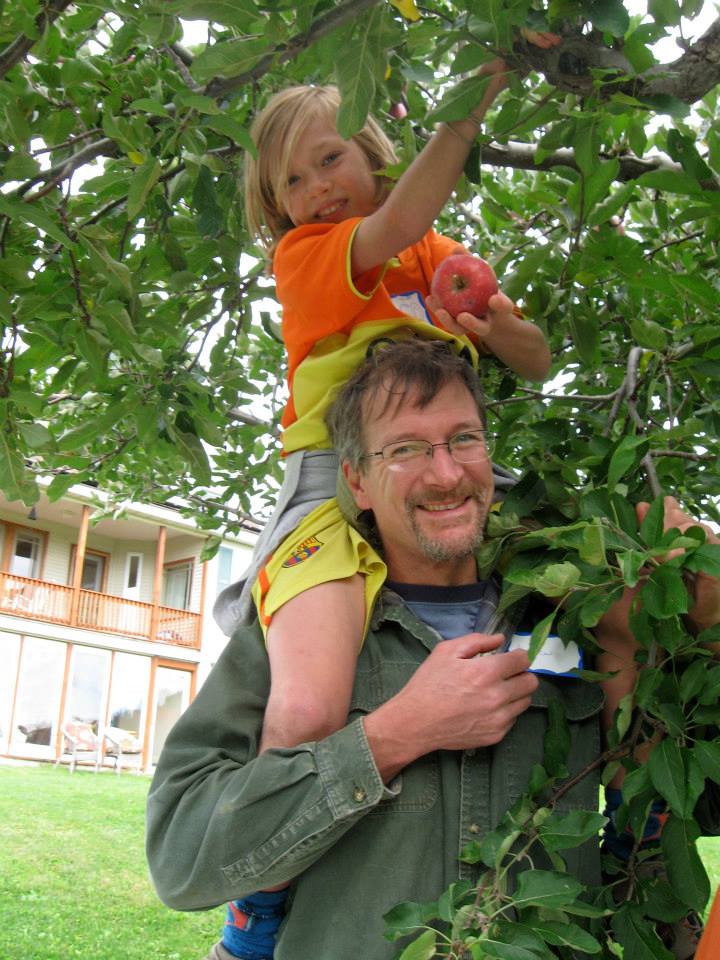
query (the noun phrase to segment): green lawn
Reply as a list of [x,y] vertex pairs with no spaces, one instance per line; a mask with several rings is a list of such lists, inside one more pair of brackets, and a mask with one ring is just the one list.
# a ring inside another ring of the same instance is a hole
[[[0,959],[5,960],[200,960],[220,934],[225,908],[194,914],[179,914],[164,907],[155,896],[148,878],[143,849],[144,804],[150,780],[146,777],[79,770],[73,773],[47,765],[16,767],[0,765]],[[701,851],[714,887],[720,882],[720,838],[701,840]]]
[[220,934],[225,908],[193,914],[172,912],[158,901],[148,877],[143,848],[144,810],[149,778],[132,774],[95,773],[84,769],[73,773],[44,764],[36,767],[0,766],[0,959],[5,960],[200,960]]

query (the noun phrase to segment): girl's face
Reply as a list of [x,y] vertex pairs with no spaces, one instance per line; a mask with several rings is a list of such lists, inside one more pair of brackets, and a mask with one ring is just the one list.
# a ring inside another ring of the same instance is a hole
[[290,219],[295,226],[313,223],[338,223],[352,217],[370,215],[378,208],[378,179],[372,172],[368,159],[360,147],[352,140],[342,140],[330,118],[319,116],[312,121],[299,137],[290,160],[283,204]]

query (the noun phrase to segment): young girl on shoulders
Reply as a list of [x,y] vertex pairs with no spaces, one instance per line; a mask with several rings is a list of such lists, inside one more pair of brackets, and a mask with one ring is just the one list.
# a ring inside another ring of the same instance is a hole
[[[543,381],[552,361],[542,330],[525,319],[501,291],[491,298],[484,317],[461,313],[454,319],[430,298],[430,286],[434,270],[447,255],[464,251],[458,243],[433,231],[433,224],[457,183],[487,110],[507,82],[506,65],[497,59],[478,71],[488,81],[481,99],[465,119],[442,124],[395,185],[382,171],[396,162],[393,147],[377,122],[370,117],[361,131],[346,141],[336,131],[339,92],[333,87],[296,86],[274,95],[251,128],[257,154],[247,159],[245,181],[248,227],[269,254],[282,310],[282,334],[287,351],[290,398],[282,420],[286,475],[275,513],[258,542],[242,595],[233,587],[220,597],[214,613],[226,633],[253,616],[249,589],[257,580],[256,597],[269,654],[272,682],[260,750],[320,739],[341,727],[347,720],[356,662],[369,617],[365,578],[358,572],[317,582],[311,564],[304,563],[318,547],[312,535],[277,572],[288,578],[280,584],[269,580],[266,561],[309,512],[335,495],[338,461],[330,446],[323,416],[337,389],[362,362],[374,342],[411,336],[446,340],[476,363],[479,353],[492,353],[522,378]],[[257,958],[270,956],[285,892],[267,891],[231,905],[223,945],[229,956]],[[304,666],[301,675],[283,666],[300,655]]]

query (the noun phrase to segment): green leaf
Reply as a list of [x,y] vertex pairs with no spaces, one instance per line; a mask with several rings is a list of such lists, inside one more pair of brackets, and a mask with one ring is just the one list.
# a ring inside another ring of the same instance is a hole
[[649,188],[666,192],[692,196],[702,193],[702,188],[698,181],[684,173],[664,170],[658,170],[643,174],[637,180],[638,185]]
[[158,180],[162,172],[162,165],[154,158],[145,162],[138,168],[133,177],[128,190],[127,209],[128,219],[134,219],[143,207],[150,192]]
[[27,445],[30,450],[41,450],[54,444],[54,439],[51,433],[43,424],[37,423],[20,423],[19,428],[20,432]]
[[624,581],[627,586],[631,588],[635,586],[639,582],[641,570],[647,562],[647,555],[634,550],[628,550],[618,555],[618,558]]
[[600,943],[589,933],[576,924],[567,922],[562,923],[557,921],[547,920],[535,920],[532,927],[546,942],[556,946],[566,946],[588,954],[598,953],[601,949]]
[[720,577],[720,544],[714,544],[706,543],[694,550],[687,558],[684,564],[685,568],[694,572],[703,572],[714,577]]
[[697,851],[696,842],[699,836],[699,829],[694,821],[683,820],[671,815],[664,827],[661,836],[661,844],[667,867],[668,878],[673,891],[680,900],[697,911],[702,912],[710,895],[710,886],[707,874]]
[[618,941],[624,949],[624,956],[633,960],[674,960],[674,956],[663,946],[653,926],[647,923],[640,908],[636,904],[628,903],[620,907],[611,920],[612,929]]
[[659,794],[666,799],[671,809],[680,817],[684,816],[687,796],[685,769],[680,748],[675,740],[666,737],[651,751],[647,766],[648,772],[653,785]]
[[589,9],[588,16],[593,25],[597,30],[609,33],[616,37],[623,37],[630,25],[630,19],[628,11],[620,0],[594,0]]
[[414,941],[405,948],[399,956],[398,960],[432,960],[436,954],[436,949],[437,933],[433,930],[427,930]]
[[586,178],[583,200],[583,217],[601,201],[607,198],[611,184],[617,179],[620,167],[619,161],[614,159],[606,162],[596,164],[596,168],[590,176]]
[[218,234],[224,222],[224,213],[217,200],[214,182],[211,172],[205,165],[200,165],[192,195],[193,203],[199,214],[198,223],[198,232],[205,237],[213,237]]
[[451,89],[443,98],[440,104],[427,115],[426,122],[430,124],[466,119],[470,113],[480,102],[489,83],[489,78],[473,76],[465,79]]
[[612,491],[622,477],[630,471],[636,468],[647,450],[648,442],[645,437],[631,436],[624,436],[617,445],[611,457],[608,469],[608,488]]
[[693,751],[696,760],[705,776],[715,782],[720,784],[720,740],[717,739],[712,742],[704,741],[700,741],[695,744]]
[[528,657],[531,664],[534,660],[542,648],[548,636],[556,615],[557,611],[554,611],[535,625],[531,634],[530,644],[528,650]]
[[511,582],[528,586],[548,597],[561,597],[573,589],[580,579],[581,573],[577,566],[567,561],[557,564],[551,564],[541,569],[521,570],[513,571],[507,574],[508,578]]
[[569,875],[543,870],[532,870],[521,873],[519,877],[516,891],[512,901],[517,909],[522,909],[527,906],[554,907],[563,907],[574,902],[582,890],[582,886],[579,881]]
[[606,566],[604,529],[599,520],[594,523],[584,527],[582,541],[579,551],[580,558],[585,562],[594,566]]
[[539,827],[539,834],[546,849],[555,851],[574,848],[578,846],[597,835],[607,821],[605,817],[598,813],[581,810],[573,810],[567,813],[554,814]]
[[341,96],[341,104],[337,118],[337,129],[342,137],[348,138],[359,131],[364,125],[374,96],[379,59],[384,60],[384,53],[378,41],[378,34],[384,15],[383,7],[378,5],[366,15],[365,22],[358,28],[353,28],[348,38],[349,42],[341,45],[335,60],[335,73]]
[[231,139],[232,141],[251,153],[255,154],[255,146],[248,130],[230,116],[223,115],[208,118],[204,121],[203,126]]
[[193,470],[198,481],[202,484],[210,484],[212,478],[210,465],[207,454],[199,438],[193,434],[177,430],[173,433],[173,439],[186,462]]
[[404,902],[397,905],[385,914],[383,918],[387,928],[384,935],[386,940],[395,941],[412,933],[418,928],[426,926],[430,921],[437,917],[437,903],[426,903]]
[[581,362],[591,368],[600,360],[600,332],[596,319],[588,316],[576,309],[569,314],[569,331]]
[[675,616],[688,612],[690,605],[687,589],[682,574],[678,569],[667,564],[662,564],[653,571],[641,589],[642,602],[650,615],[659,619]]
[[639,529],[639,534],[643,543],[650,548],[656,547],[662,539],[664,534],[664,499],[661,495],[653,501],[644,517]]
[[11,445],[8,435],[4,430],[0,428],[0,488],[9,501],[22,499],[22,490],[26,483],[26,472],[23,460],[18,451]]
[[233,26],[243,30],[247,28],[248,24],[256,20],[262,15],[252,0],[169,0],[165,0],[164,5],[168,12],[179,15],[182,19],[191,21],[198,20],[205,20],[229,26]]
[[4,214],[12,220],[19,222],[25,222],[36,227],[58,243],[71,250],[76,250],[76,245],[58,224],[37,204],[15,202],[0,197],[0,213]]
[[633,338],[640,346],[660,352],[666,348],[668,340],[666,332],[662,326],[656,322],[643,317],[635,317],[630,320],[630,326]]
[[481,938],[470,948],[474,958],[497,958],[497,960],[538,960],[538,953],[532,949],[528,949],[520,945],[508,943],[487,936]]
[[248,36],[239,39],[223,40],[205,49],[194,60],[190,68],[190,72],[193,78],[201,84],[217,77],[234,77],[250,71],[268,52],[267,40],[262,37]]

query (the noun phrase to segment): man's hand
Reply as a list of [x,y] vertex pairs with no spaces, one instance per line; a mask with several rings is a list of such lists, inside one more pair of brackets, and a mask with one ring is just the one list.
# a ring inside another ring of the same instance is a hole
[[478,656],[496,650],[502,642],[502,634],[489,635],[473,633],[440,643],[420,666],[405,687],[394,697],[365,718],[365,730],[382,779],[387,782],[402,768],[419,757],[438,749],[455,750],[476,748],[496,744],[508,733],[518,715],[527,709],[539,680],[528,671],[529,663],[526,652],[520,650],[491,656]]
[[[687,617],[698,632],[720,623],[720,579],[700,571],[695,573],[689,589],[694,601]],[[698,526],[704,530],[708,543],[720,545],[720,539],[708,525],[701,523],[684,512],[675,498],[667,495],[664,499],[664,529],[676,528],[683,534],[689,527]],[[648,503],[638,503],[636,509],[639,522],[642,522],[650,507]],[[668,553],[666,559],[684,552],[681,548]]]
[[[694,576],[691,593],[694,597],[694,603],[687,616],[694,628],[699,632],[720,623],[720,579],[699,571]],[[603,634],[626,636],[632,641],[632,636],[629,625],[629,614],[633,603],[641,588],[641,584],[631,589],[627,587],[618,601],[609,608],[600,621],[596,632]],[[664,530],[675,528],[683,533],[692,526],[700,526],[705,531],[708,543],[719,544],[720,540],[710,527],[699,522],[683,511],[675,497],[666,496],[664,500]],[[650,507],[649,503],[642,502],[635,505],[639,524],[643,521]],[[667,553],[666,560],[683,552],[681,548]]]

